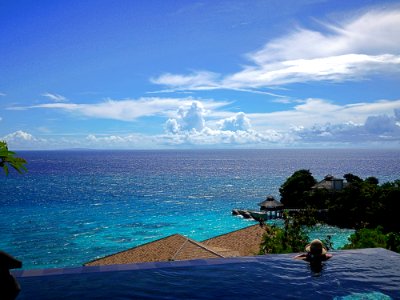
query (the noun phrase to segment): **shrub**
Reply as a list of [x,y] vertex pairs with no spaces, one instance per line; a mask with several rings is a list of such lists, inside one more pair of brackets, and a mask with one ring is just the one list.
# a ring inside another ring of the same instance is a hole
[[382,231],[382,227],[378,227],[374,229],[369,229],[365,228],[357,230],[355,233],[350,236],[349,241],[350,239],[350,244],[345,245],[342,249],[348,249],[371,248],[386,248],[387,244],[387,237]]

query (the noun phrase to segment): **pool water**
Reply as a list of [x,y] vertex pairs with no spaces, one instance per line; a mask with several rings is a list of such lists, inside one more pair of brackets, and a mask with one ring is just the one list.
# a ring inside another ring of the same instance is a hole
[[400,255],[384,249],[364,249],[360,250],[333,251],[333,258],[324,263],[321,273],[314,273],[306,262],[293,259],[293,254],[185,261],[92,267],[87,267],[68,269],[28,270],[15,273],[22,287],[19,299],[218,299],[363,299],[400,299]]

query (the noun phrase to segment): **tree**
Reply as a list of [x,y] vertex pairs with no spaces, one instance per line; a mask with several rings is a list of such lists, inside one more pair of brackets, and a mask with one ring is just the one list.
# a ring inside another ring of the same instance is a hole
[[363,180],[359,177],[350,173],[348,173],[343,176],[349,184],[350,183],[361,183]]
[[303,170],[305,169],[297,171],[286,180],[279,190],[281,197],[281,202],[287,207],[301,208],[307,205],[307,201],[308,193],[311,189],[317,182],[309,170]]
[[26,171],[27,171],[26,164],[27,163],[25,159],[19,157],[15,157],[15,152],[9,151],[8,148],[7,143],[4,141],[0,141],[0,167],[3,168],[3,169],[7,176],[9,173],[9,166],[10,166],[15,169],[18,173],[22,173]]
[[377,185],[379,184],[379,180],[375,177],[372,176],[367,178],[366,177],[365,182],[366,182],[370,184]]

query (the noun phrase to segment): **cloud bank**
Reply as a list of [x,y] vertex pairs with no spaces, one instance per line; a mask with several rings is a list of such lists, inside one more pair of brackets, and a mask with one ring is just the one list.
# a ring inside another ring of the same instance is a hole
[[266,113],[259,113],[247,114],[243,112],[236,113],[222,110],[221,103],[194,101],[188,103],[184,101],[176,103],[175,110],[164,114],[168,118],[163,126],[164,134],[146,135],[134,132],[124,135],[90,134],[82,138],[75,137],[47,138],[38,138],[22,130],[18,130],[3,137],[14,149],[67,148],[79,147],[100,148],[117,148],[140,149],[182,147],[188,146],[233,147],[299,147],[312,145],[349,146],[372,144],[396,147],[400,144],[400,100],[382,100],[371,103],[361,103],[345,105],[333,104],[323,99],[306,99],[296,106],[289,110]]

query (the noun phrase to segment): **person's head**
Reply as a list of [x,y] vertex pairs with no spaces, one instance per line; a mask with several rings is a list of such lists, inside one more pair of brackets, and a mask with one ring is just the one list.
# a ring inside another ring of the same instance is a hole
[[326,254],[327,252],[327,250],[323,243],[318,239],[314,239],[312,242],[305,247],[306,252],[308,253],[311,258],[318,258]]

